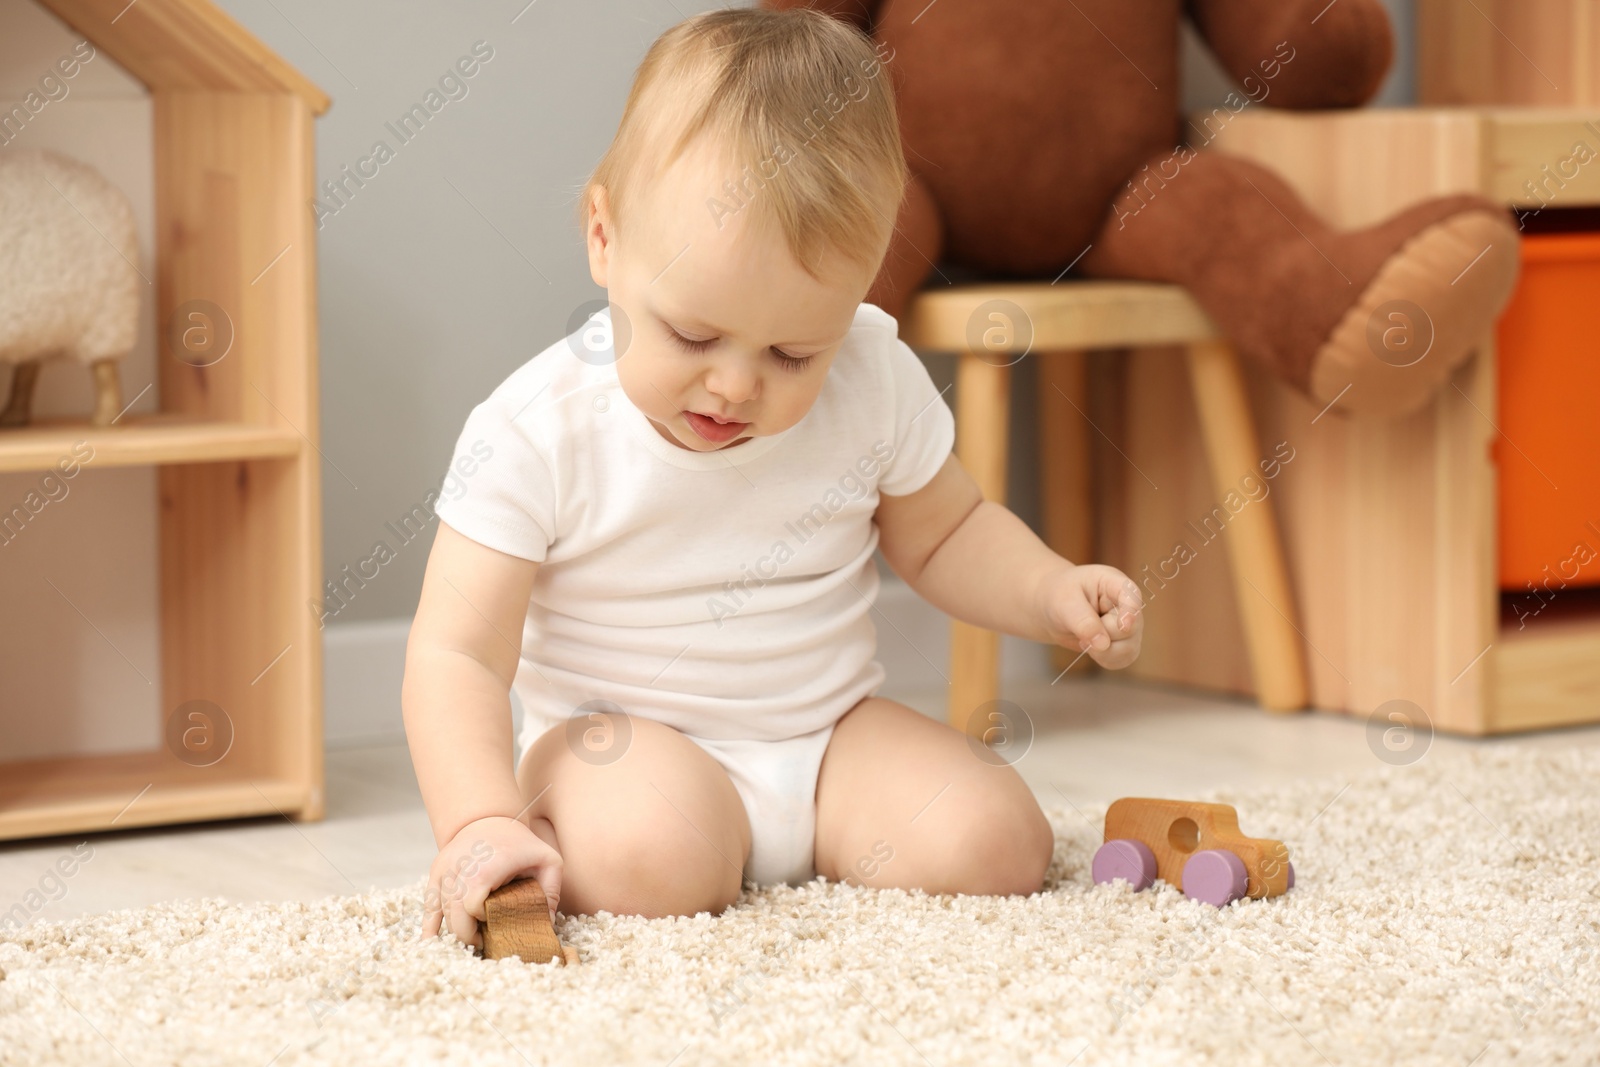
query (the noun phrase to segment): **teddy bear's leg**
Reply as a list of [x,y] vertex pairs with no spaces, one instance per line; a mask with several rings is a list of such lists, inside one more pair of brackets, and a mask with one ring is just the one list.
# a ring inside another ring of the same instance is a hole
[[0,427],[26,426],[30,420],[31,402],[36,383],[41,361],[36,359],[19,363],[15,366],[11,386],[11,393],[5,410],[0,413]]
[[932,192],[914,173],[908,183],[898,214],[894,233],[884,260],[864,300],[876,305],[897,319],[901,316],[906,302],[922,285],[930,273],[934,271],[944,245],[944,228]]
[[1426,403],[1488,333],[1511,293],[1518,266],[1517,231],[1506,209],[1480,196],[1461,194],[1424,201],[1370,228],[1338,232],[1322,222],[1276,174],[1250,161],[1213,151],[1176,150],[1152,159],[1136,187],[1125,188],[1081,265],[1086,275],[1166,281],[1185,286],[1245,357],[1279,374],[1317,403],[1350,413],[1389,416],[1411,412]]

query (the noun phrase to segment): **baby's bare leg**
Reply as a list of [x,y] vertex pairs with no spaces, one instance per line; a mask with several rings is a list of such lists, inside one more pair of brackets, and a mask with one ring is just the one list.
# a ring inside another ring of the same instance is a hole
[[1032,793],[1013,766],[980,759],[961,732],[894,701],[872,696],[860,702],[837,723],[822,762],[818,780],[815,861],[817,872],[831,880],[882,888],[920,888],[929,893],[1030,894],[1040,889],[1053,852],[1054,833]]
[[[721,912],[738,898],[752,837],[742,800],[719,763],[674,728],[632,715],[623,723],[613,714],[610,722],[587,722],[571,736],[565,723],[548,729],[529,749],[516,776],[524,798],[535,801],[522,816],[532,830],[562,854],[563,874],[558,910],[564,914],[592,914],[598,910],[649,917]],[[594,744],[595,729],[608,744]]]

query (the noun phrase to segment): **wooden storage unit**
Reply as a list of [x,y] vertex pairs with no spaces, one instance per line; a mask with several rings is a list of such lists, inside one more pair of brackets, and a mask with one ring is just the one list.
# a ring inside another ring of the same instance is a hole
[[[1428,408],[1403,419],[1360,421],[1319,413],[1317,406],[1263,374],[1250,383],[1263,454],[1285,441],[1296,453],[1267,496],[1282,524],[1316,707],[1366,715],[1391,699],[1411,700],[1443,731],[1480,735],[1600,720],[1600,612],[1576,596],[1522,629],[1502,621],[1496,569],[1496,357],[1491,337]],[[1524,183],[1570,155],[1581,140],[1600,153],[1600,110],[1408,109],[1293,114],[1251,111],[1233,118],[1212,147],[1268,163],[1336,226],[1368,225],[1428,195],[1477,190],[1509,204],[1538,207]],[[1187,523],[1216,503],[1199,447],[1185,382],[1171,374],[1172,352],[1146,351],[1133,354],[1124,380],[1098,374],[1100,424],[1128,455],[1098,454],[1096,472],[1103,502],[1097,535],[1102,559],[1134,574],[1169,555]],[[1150,604],[1144,653],[1130,671],[1145,678],[1251,694],[1251,683],[1224,551],[1204,548]],[[1565,181],[1558,204],[1564,208],[1600,204],[1599,158]]]
[[[206,0],[46,0],[43,5],[148,86],[154,112],[160,415],[123,417],[108,430],[61,418],[0,434],[0,471],[46,470],[82,440],[94,448],[93,466],[156,465],[159,472],[161,594],[161,704],[167,716],[192,700],[207,700],[222,710],[234,733],[227,753],[208,766],[191,766],[166,745],[153,751],[0,763],[0,839],[276,813],[312,820],[323,817],[322,634],[310,605],[322,600],[315,302],[315,227],[307,205],[314,197],[314,118],[330,106],[327,96]],[[178,358],[172,348],[173,318],[194,301],[209,301],[232,329],[232,346],[217,361]]]
[[1600,106],[1600,0],[1416,0],[1417,101],[1427,105]]

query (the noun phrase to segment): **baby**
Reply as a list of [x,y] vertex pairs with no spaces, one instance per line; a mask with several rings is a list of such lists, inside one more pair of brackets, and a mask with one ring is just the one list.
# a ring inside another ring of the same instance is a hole
[[[1051,552],[1010,510],[985,500],[952,453],[953,415],[890,315],[863,300],[885,255],[907,177],[885,60],[855,28],[815,12],[727,8],[673,26],[651,46],[636,75],[616,137],[583,190],[580,209],[592,276],[609,305],[518,368],[469,414],[457,446],[407,650],[402,713],[439,853],[430,872],[424,938],[447,928],[476,947],[487,894],[513,878],[535,877],[560,913],[664,916],[723,911],[743,887],[826,879],[947,894],[1028,894],[1041,889],[1054,835],[1029,787],[1005,760],[978,758],[965,733],[876,694],[885,679],[870,613],[880,584],[874,552],[931,604],[975,625],[1081,650],[1109,668],[1133,661],[1143,632],[1138,587],[1110,566],[1076,565]],[[511,689],[526,716],[513,753]]]

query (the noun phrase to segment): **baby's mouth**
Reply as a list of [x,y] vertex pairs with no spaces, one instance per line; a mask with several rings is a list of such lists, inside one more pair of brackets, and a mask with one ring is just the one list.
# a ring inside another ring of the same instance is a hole
[[743,422],[719,422],[714,417],[687,410],[683,413],[686,420],[694,431],[704,439],[713,443],[723,443],[732,439],[747,428],[750,424]]

